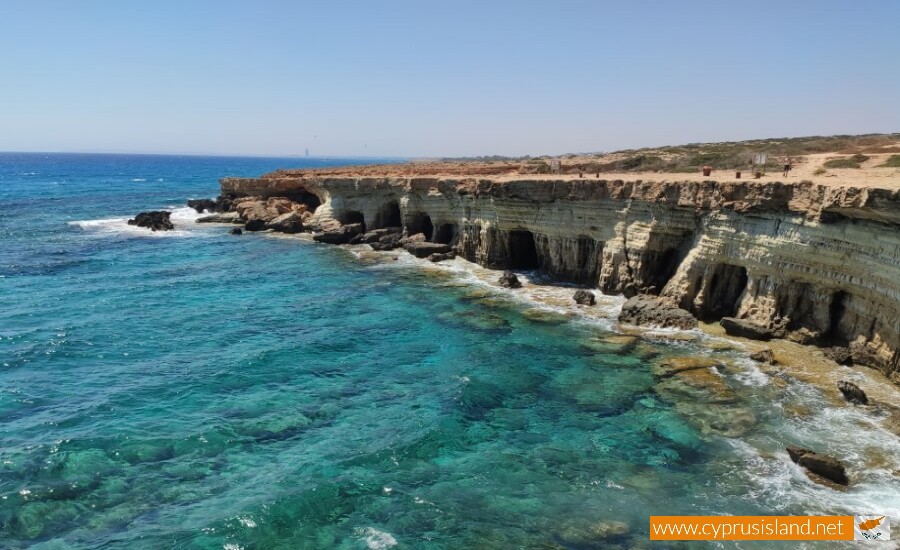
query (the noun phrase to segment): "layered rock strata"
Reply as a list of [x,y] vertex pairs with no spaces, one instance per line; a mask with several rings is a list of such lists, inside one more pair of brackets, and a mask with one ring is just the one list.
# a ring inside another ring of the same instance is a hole
[[780,338],[847,350],[854,363],[876,366],[900,383],[900,191],[799,183],[686,181],[664,182],[510,178],[317,176],[313,173],[274,174],[254,179],[228,178],[221,180],[223,200],[239,204],[242,197],[258,197],[259,202],[280,196],[307,207],[311,213],[302,223],[312,229],[325,224],[359,225],[361,231],[400,226],[406,235],[424,234],[426,242],[447,245],[466,260],[496,269],[539,269],[555,277],[611,293],[655,295],[707,322],[732,317]]

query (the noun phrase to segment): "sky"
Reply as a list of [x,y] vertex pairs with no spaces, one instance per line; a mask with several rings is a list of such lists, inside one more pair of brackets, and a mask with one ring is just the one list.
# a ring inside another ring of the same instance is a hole
[[900,131],[900,2],[893,0],[689,1],[417,1],[178,1],[172,2],[0,0],[0,151],[105,152],[258,155],[367,156],[412,157],[557,154],[725,140]]

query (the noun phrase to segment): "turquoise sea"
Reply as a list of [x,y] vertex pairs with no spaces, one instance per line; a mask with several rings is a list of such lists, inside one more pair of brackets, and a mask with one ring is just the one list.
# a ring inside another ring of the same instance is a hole
[[[220,176],[253,176],[276,168],[348,163],[344,160],[90,155],[0,154],[0,547],[52,549],[313,549],[652,548],[647,532],[650,514],[900,514],[899,441],[874,423],[878,413],[831,403],[815,385],[761,371],[739,348],[698,333],[619,334],[612,320],[621,299],[606,296],[589,315],[569,305],[572,288],[524,272],[529,287],[518,293],[491,285],[495,274],[460,261],[436,268],[408,256],[321,245],[300,238],[255,234],[231,237],[224,226],[195,225],[186,199],[216,196]],[[782,451],[788,443],[824,449],[847,460],[854,483],[843,491],[813,483]],[[654,365],[701,358],[717,362],[694,385],[654,375]],[[124,224],[137,211],[172,208],[177,231],[155,234]]]

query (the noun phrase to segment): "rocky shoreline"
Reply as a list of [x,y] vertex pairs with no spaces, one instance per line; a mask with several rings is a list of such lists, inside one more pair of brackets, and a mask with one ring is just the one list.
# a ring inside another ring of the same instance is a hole
[[687,315],[705,322],[721,321],[730,335],[764,340],[776,338],[822,347],[839,363],[877,367],[897,384],[900,379],[900,193],[896,190],[763,182],[718,183],[713,181],[647,182],[439,177],[355,177],[318,175],[314,172],[278,172],[259,178],[226,178],[221,180],[222,194],[217,200],[192,201],[191,206],[213,213],[200,221],[244,224],[245,229],[311,233],[315,241],[332,244],[364,243],[379,251],[402,248],[418,257],[439,261],[458,256],[492,269],[537,269],[555,278],[611,294],[646,297],[668,314],[631,317],[631,322],[667,325],[667,315],[674,313],[677,327],[692,324]]
[[[570,234],[582,232],[588,220],[568,216],[575,230],[550,217],[549,207],[558,213],[561,203],[571,201],[570,209],[583,208],[595,199],[556,199],[544,204],[520,189],[518,197],[500,199],[494,190],[485,198],[466,184],[449,196],[440,186],[422,187],[422,181],[356,181],[351,189],[342,181],[262,178],[258,180],[222,180],[223,194],[216,199],[191,200],[188,205],[203,215],[197,222],[234,224],[231,233],[269,231],[289,234],[309,233],[313,241],[329,244],[367,245],[374,251],[404,250],[415,257],[438,262],[460,257],[497,270],[496,285],[514,290],[523,287],[513,270],[535,269],[563,281],[578,283],[571,300],[581,308],[596,304],[594,289],[606,294],[628,295],[618,321],[631,325],[691,330],[700,322],[717,322],[729,336],[762,341],[781,339],[822,346],[827,356],[842,364],[863,364],[880,368],[896,384],[898,376],[890,361],[879,363],[876,343],[890,350],[897,349],[892,341],[859,334],[852,338],[860,319],[843,325],[850,299],[841,296],[843,311],[834,306],[835,292],[849,293],[854,285],[836,285],[840,290],[830,290],[831,303],[825,308],[828,316],[842,315],[842,320],[824,319],[827,330],[816,331],[816,303],[803,304],[815,287],[807,282],[806,295],[791,294],[776,285],[778,292],[760,295],[756,272],[743,266],[741,258],[708,257],[710,235],[696,233],[672,258],[670,237],[679,230],[676,215],[685,217],[684,206],[671,206],[663,193],[658,210],[635,203],[634,198],[608,198],[596,201],[596,210],[619,221],[613,227],[591,226],[594,231],[611,230],[617,236],[601,243],[577,236],[573,247]],[[684,400],[697,401],[693,414],[707,431],[735,438],[757,422],[751,413],[742,409],[714,372],[717,366],[701,359],[680,363],[654,363],[653,369],[661,395],[667,395],[681,406]],[[797,465],[807,470],[812,479],[824,484],[848,485],[852,479],[841,460],[820,452],[793,446],[785,450]],[[746,217],[775,216],[777,211],[759,207],[756,199],[735,210],[735,204],[718,204],[715,210],[695,209],[692,214],[698,232],[717,224]],[[865,391],[851,381],[839,380],[836,387],[850,406],[866,406],[869,402]],[[784,219],[779,224],[792,223],[813,228],[861,222],[814,219]],[[779,310],[775,322],[763,324],[745,302]],[[778,364],[770,348],[762,348],[749,356],[766,367]],[[504,219],[512,207],[520,218],[512,229]],[[764,303],[783,295],[789,295],[793,303]],[[448,211],[462,211],[463,217],[448,223]],[[867,219],[864,223],[891,230],[891,225]],[[438,209],[434,201],[450,202],[451,208]],[[620,201],[617,213],[607,202]],[[614,189],[627,184],[602,182]],[[745,200],[759,189],[741,193]],[[768,245],[770,252],[780,244],[772,241]],[[506,195],[514,192],[497,183]],[[797,244],[785,238],[785,247]]]

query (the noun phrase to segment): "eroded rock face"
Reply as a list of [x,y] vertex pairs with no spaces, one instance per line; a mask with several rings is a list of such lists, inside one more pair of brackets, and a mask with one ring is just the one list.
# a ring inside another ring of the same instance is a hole
[[704,321],[716,321],[728,316],[772,332],[772,336],[849,349],[854,363],[874,365],[900,382],[900,226],[900,191],[807,183],[684,181],[656,182],[558,179],[523,175],[520,179],[448,176],[360,177],[281,172],[258,179],[222,179],[222,194],[237,202],[251,196],[262,202],[280,196],[315,195],[321,203],[309,224],[329,218],[344,219],[352,214],[365,220],[369,230],[421,220],[426,241],[450,245],[465,259],[496,269],[539,269],[551,275],[610,293],[659,295]]
[[665,328],[676,328],[686,330],[697,328],[697,320],[687,311],[674,306],[670,301],[653,296],[637,295],[627,300],[623,306],[619,318],[620,322],[643,326],[653,326]]
[[171,212],[167,211],[150,211],[137,214],[134,218],[127,221],[128,225],[148,228],[154,231],[165,231],[175,229],[174,225],[170,220]]

